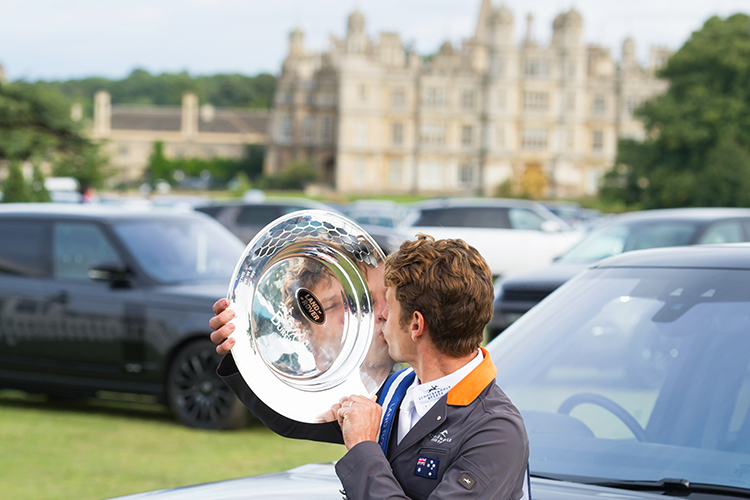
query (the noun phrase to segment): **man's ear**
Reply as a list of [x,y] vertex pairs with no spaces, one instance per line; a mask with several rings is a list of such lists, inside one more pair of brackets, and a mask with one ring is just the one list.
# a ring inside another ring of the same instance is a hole
[[410,334],[413,341],[425,334],[427,327],[424,317],[420,311],[415,311],[412,315],[410,326]]

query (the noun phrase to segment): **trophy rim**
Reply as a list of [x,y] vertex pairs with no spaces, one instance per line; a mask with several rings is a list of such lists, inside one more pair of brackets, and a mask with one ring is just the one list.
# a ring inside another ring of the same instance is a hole
[[[383,265],[385,256],[373,239],[358,225],[341,214],[320,210],[304,210],[291,213],[274,220],[256,235],[247,246],[235,268],[227,295],[235,312],[233,337],[236,343],[231,352],[240,374],[251,389],[264,403],[275,411],[294,420],[311,423],[320,421],[319,417],[341,398],[355,394],[373,396],[385,381],[387,374],[376,382],[376,387],[369,389],[360,377],[360,370],[372,340],[375,321],[371,294],[365,278],[357,267],[356,260],[373,269]],[[253,325],[253,309],[259,284],[270,269],[289,258],[306,258],[314,260],[323,265],[341,285],[350,310],[342,347],[330,367],[310,377],[286,375],[266,359],[256,339],[257,325]],[[286,228],[300,221],[326,224],[317,226],[323,236],[328,231],[338,233],[339,227],[345,228],[344,233],[352,233],[360,246],[353,245],[351,235],[345,247],[321,237],[293,238],[269,250],[275,240],[280,240]]]

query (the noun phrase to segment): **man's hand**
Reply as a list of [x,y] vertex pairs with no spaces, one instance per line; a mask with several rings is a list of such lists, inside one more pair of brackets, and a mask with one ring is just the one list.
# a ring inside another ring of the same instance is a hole
[[209,321],[209,326],[213,331],[210,336],[211,341],[217,344],[216,352],[220,354],[226,354],[234,347],[235,341],[233,338],[228,338],[235,329],[235,325],[229,322],[235,315],[234,311],[226,308],[230,305],[228,299],[222,298],[215,303],[212,308],[215,315]]
[[341,403],[337,413],[338,421],[342,430],[345,446],[349,450],[361,442],[366,441],[372,441],[377,442],[382,412],[382,408],[378,403],[367,397],[353,395]]

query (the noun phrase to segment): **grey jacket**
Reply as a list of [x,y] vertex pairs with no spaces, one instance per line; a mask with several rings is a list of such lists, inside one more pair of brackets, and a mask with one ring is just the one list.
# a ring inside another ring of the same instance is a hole
[[[387,456],[376,442],[363,442],[350,449],[335,466],[349,500],[382,499],[477,499],[520,500],[523,495],[529,451],[527,438],[521,415],[494,381],[496,370],[486,350],[481,364],[437,402],[404,437],[401,443],[396,444],[396,432],[392,432]],[[322,424],[305,424],[290,420],[276,413],[261,402],[243,381],[230,355],[223,359],[217,371],[256,416],[272,430],[286,437],[343,443],[337,422]]]

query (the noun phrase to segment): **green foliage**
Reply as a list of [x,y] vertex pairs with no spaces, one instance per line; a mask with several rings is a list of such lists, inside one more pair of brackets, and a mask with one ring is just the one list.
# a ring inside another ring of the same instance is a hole
[[85,116],[93,116],[93,97],[98,90],[107,90],[111,95],[113,103],[122,104],[165,105],[180,105],[184,92],[194,92],[201,102],[206,102],[218,107],[234,107],[270,109],[277,79],[271,74],[260,74],[253,77],[236,74],[227,74],[207,76],[192,76],[185,72],[173,74],[165,73],[154,76],[142,69],[135,69],[125,79],[113,80],[98,77],[64,81],[18,82],[25,87],[61,93],[71,101],[78,102],[83,105]]
[[50,194],[46,188],[44,182],[44,177],[41,172],[41,170],[36,163],[33,167],[33,174],[31,183],[29,187],[29,201],[34,202],[50,202],[51,200]]
[[265,190],[269,189],[290,190],[304,189],[308,185],[318,180],[319,176],[318,169],[308,160],[297,160],[287,164],[278,174],[262,177],[260,180],[260,187]]
[[69,153],[74,154],[91,145],[89,141],[81,135],[81,129],[69,118],[69,107],[65,98],[58,92],[52,90],[21,85],[0,83],[0,159],[27,161],[31,159],[49,159],[57,153]]
[[153,148],[146,171],[147,180],[152,183],[160,179],[166,180],[174,185],[178,182],[180,176],[175,175],[178,171],[188,177],[202,177],[207,171],[213,183],[225,184],[243,172],[248,183],[252,179],[257,178],[262,170],[262,164],[265,150],[262,146],[254,145],[249,145],[246,150],[246,155],[239,160],[219,157],[209,158],[190,157],[169,159],[165,155],[163,142],[155,142]]
[[716,205],[729,206],[750,206],[750,197],[744,194],[748,186],[748,163],[750,145],[750,16],[737,14],[723,20],[712,16],[669,61],[661,76],[669,80],[670,86],[666,93],[646,103],[638,112],[646,127],[648,138],[641,144],[628,139],[620,141],[615,168],[606,177],[602,196],[610,200],[620,200],[630,205],[648,208]]
[[75,153],[65,153],[58,155],[53,166],[53,175],[60,177],[72,177],[78,180],[80,186],[90,186],[98,188],[102,187],[107,176],[111,171],[109,164],[109,157],[96,145],[92,144]]
[[2,202],[7,203],[11,203],[26,202],[30,201],[30,196],[29,187],[24,178],[19,161],[11,161],[8,168],[8,175],[3,185],[3,193]]

